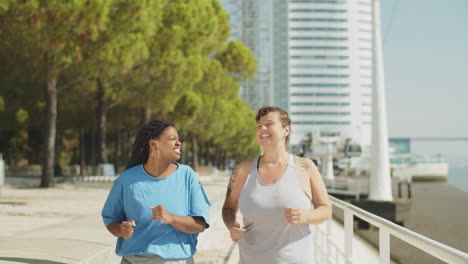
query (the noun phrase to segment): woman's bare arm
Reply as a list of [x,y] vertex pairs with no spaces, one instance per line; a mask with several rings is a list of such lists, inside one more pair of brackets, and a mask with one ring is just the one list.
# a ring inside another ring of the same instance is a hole
[[302,173],[302,176],[309,178],[310,192],[314,209],[308,211],[304,211],[297,209],[291,210],[285,209],[286,216],[290,223],[298,223],[319,224],[330,218],[332,213],[332,206],[329,200],[327,190],[319,171],[315,165],[311,160],[306,158],[296,157],[299,173]]
[[237,165],[231,175],[227,188],[226,196],[222,211],[223,220],[226,226],[229,230],[231,235],[232,240],[236,242],[240,241],[242,233],[246,231],[240,228],[239,224],[236,220],[236,214],[238,210],[238,204],[241,191],[244,185],[247,178],[251,163],[253,162],[244,162]]

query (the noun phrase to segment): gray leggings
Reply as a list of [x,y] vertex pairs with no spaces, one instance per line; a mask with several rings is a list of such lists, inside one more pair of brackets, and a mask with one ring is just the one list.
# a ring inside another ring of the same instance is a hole
[[128,255],[130,256],[126,256],[122,257],[121,264],[194,264],[193,258],[192,257],[181,259],[164,259],[157,255]]

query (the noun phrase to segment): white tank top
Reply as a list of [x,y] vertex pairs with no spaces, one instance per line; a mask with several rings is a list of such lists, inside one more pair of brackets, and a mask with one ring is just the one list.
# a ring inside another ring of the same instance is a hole
[[303,210],[310,210],[312,207],[310,200],[304,192],[296,172],[294,155],[289,154],[288,165],[283,175],[273,184],[263,184],[258,175],[258,156],[254,161],[239,199],[239,208],[242,214],[246,231],[243,235],[239,245],[240,255],[240,259],[239,263],[244,264],[283,263],[306,264],[314,263],[313,250],[312,235],[308,224],[288,224],[285,217],[284,211],[285,207],[290,206],[301,208]]

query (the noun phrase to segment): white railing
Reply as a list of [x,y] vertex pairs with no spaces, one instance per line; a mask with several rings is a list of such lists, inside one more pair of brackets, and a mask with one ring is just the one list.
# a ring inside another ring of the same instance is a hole
[[344,210],[344,249],[339,246],[333,239],[331,235],[331,220],[326,221],[324,230],[315,227],[315,248],[318,259],[318,263],[359,263],[359,260],[353,258],[353,217],[356,216],[365,221],[373,225],[379,229],[379,249],[380,263],[390,263],[390,234],[422,250],[438,259],[449,263],[460,264],[468,264],[468,254],[431,239],[405,228],[400,226],[351,204],[330,196],[333,205],[338,208]]

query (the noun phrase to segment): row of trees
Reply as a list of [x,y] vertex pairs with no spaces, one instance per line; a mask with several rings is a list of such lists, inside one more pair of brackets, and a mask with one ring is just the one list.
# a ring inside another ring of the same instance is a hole
[[[60,135],[68,138],[67,142],[80,140],[81,130],[94,128],[98,131],[97,142],[98,163],[108,163],[108,149],[106,137],[109,129],[127,128],[134,132],[142,122],[155,118],[166,119],[174,122],[191,146],[193,162],[197,165],[197,147],[201,146],[225,158],[243,159],[254,155],[258,150],[254,137],[254,114],[248,105],[237,97],[240,82],[251,79],[256,69],[256,63],[250,50],[238,41],[228,41],[229,32],[228,15],[217,0],[97,0],[75,1],[49,0],[0,0],[0,65],[5,69],[0,72],[0,114],[2,122],[0,129],[2,140],[1,151],[11,155],[7,158],[10,163],[20,157],[39,153],[42,166],[41,187],[50,186],[54,166],[57,161],[56,153],[57,131],[67,131]],[[41,144],[37,144],[38,134],[43,135]]]

